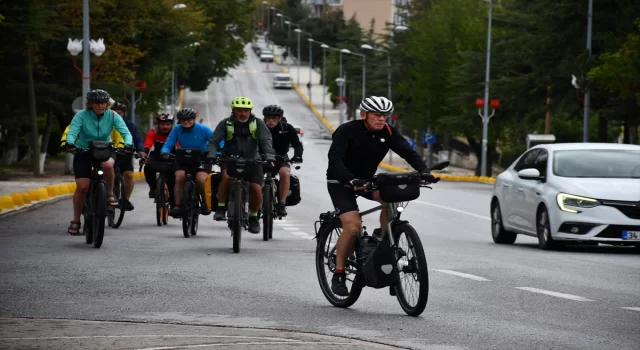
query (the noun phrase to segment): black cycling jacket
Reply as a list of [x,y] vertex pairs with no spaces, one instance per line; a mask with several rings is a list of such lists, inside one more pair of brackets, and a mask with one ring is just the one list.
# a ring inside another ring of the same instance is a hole
[[408,162],[415,170],[420,171],[428,169],[418,153],[412,149],[406,139],[402,137],[396,128],[388,125],[380,131],[371,131],[367,129],[363,120],[355,120],[343,124],[336,129],[332,136],[333,140],[328,153],[328,159],[327,180],[338,180],[343,185],[354,179],[360,179],[364,180],[372,177],[390,149]]
[[299,138],[294,126],[284,121],[282,121],[274,127],[270,129],[272,137],[273,147],[276,154],[282,156],[288,154],[290,144],[294,149],[294,157],[302,157],[303,151],[303,146]]

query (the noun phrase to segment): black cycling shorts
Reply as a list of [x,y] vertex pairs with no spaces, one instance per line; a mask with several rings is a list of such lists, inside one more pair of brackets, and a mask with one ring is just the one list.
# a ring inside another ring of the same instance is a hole
[[[356,195],[354,189],[343,187],[344,186],[336,183],[327,183],[327,188],[333,204],[334,208],[338,211],[338,215],[348,212],[353,211],[360,211],[356,200]],[[369,192],[362,195],[361,197],[371,200],[373,200],[372,193]]]
[[133,172],[134,168],[132,159],[133,155],[127,155],[117,154],[115,160],[115,166],[119,167],[120,173],[123,173],[129,171]]
[[[264,177],[264,172],[261,166],[256,166],[254,169],[253,174],[249,177],[248,182],[254,184],[263,185]],[[221,167],[221,171],[226,171],[226,165],[222,164],[224,165],[219,166]]]
[[[83,152],[79,153],[75,153],[73,160],[73,168],[75,179],[84,178],[91,178],[91,170],[94,160],[90,152]],[[112,154],[111,158],[115,159],[115,154]]]

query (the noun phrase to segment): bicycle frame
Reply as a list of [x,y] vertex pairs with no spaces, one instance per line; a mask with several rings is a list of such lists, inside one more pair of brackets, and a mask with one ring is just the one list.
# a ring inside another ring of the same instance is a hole
[[[387,225],[386,229],[382,234],[381,239],[387,238],[385,237],[388,236],[390,245],[394,247],[396,243],[394,240],[393,235],[389,234],[392,230],[394,223],[400,221],[400,217],[404,207],[396,203],[393,202],[381,204],[376,207],[360,212],[360,216],[361,218],[365,216],[382,210],[386,210],[387,214]],[[361,228],[359,236],[361,238],[364,232],[364,227],[361,223]]]

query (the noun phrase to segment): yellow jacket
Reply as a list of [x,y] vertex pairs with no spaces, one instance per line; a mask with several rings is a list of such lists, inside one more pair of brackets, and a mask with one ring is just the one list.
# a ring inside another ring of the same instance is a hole
[[[120,133],[114,128],[111,133],[111,140],[117,148],[124,148],[124,139],[120,134]],[[66,143],[66,139],[68,131],[69,131],[70,125],[68,125],[65,130],[61,138],[61,142],[60,147],[63,147]]]

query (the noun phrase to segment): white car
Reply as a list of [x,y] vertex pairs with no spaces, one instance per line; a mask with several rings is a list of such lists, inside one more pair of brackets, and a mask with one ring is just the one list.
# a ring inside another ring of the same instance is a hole
[[492,238],[496,244],[514,244],[518,233],[538,238],[540,248],[547,250],[559,247],[564,243],[576,242],[598,244],[633,245],[640,250],[640,146],[632,145],[595,143],[567,143],[563,144],[544,144],[533,147],[520,156],[514,163],[496,178],[491,203]]
[[273,78],[273,88],[284,88],[291,89],[293,88],[291,76],[289,74],[283,73],[277,73]]
[[274,56],[272,52],[270,51],[262,51],[260,54],[260,61],[263,62],[273,62],[274,60]]

